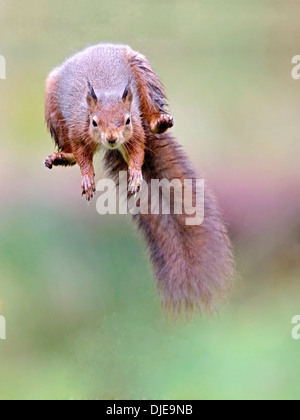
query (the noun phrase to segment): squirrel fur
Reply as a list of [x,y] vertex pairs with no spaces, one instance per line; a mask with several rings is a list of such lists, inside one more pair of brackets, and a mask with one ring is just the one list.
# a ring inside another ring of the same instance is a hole
[[[166,131],[174,125],[173,117],[166,112],[167,102],[163,85],[145,57],[128,46],[111,44],[100,44],[88,48],[65,61],[62,65],[51,72],[46,83],[45,115],[48,128],[58,148],[58,153],[51,154],[45,161],[46,167],[79,165],[82,177],[82,192],[88,200],[92,200],[95,190],[93,158],[98,149],[105,149],[105,167],[110,176],[118,181],[119,171],[129,171],[129,195],[138,193],[144,179],[150,187],[152,179],[181,180],[183,185],[185,179],[196,180],[197,176],[186,154],[173,136]],[[146,241],[164,306],[176,312],[195,309],[211,311],[217,302],[225,297],[230,287],[233,275],[233,260],[231,246],[227,230],[213,193],[205,187],[204,220],[201,225],[187,226],[185,222],[185,214],[150,214],[138,214],[133,217]]]

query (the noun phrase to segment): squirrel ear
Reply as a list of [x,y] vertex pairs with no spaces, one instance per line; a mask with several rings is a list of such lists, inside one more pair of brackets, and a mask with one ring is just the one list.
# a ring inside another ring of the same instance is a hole
[[131,86],[132,80],[132,78],[130,78],[128,83],[125,89],[123,94],[122,99],[125,105],[130,109],[133,99],[133,94]]
[[97,105],[98,99],[94,90],[94,89],[89,80],[87,80],[88,84],[88,88],[89,88],[87,95],[87,102],[90,108],[94,108]]

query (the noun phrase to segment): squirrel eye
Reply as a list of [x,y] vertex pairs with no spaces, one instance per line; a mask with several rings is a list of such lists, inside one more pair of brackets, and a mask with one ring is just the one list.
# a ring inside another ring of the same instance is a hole
[[96,120],[94,118],[92,122],[92,123],[94,127],[98,127],[98,124]]
[[126,122],[126,125],[129,125],[131,123],[131,119],[129,117]]

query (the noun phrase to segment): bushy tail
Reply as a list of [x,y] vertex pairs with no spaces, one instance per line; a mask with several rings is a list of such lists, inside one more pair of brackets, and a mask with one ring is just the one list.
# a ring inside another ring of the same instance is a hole
[[[219,301],[225,297],[232,283],[234,268],[230,240],[220,212],[213,194],[205,188],[204,221],[201,225],[190,226],[186,225],[186,214],[180,214],[152,214],[137,214],[134,219],[144,236],[149,249],[158,287],[161,293],[164,306],[177,313],[183,311],[204,310],[211,312]],[[143,175],[150,188],[152,179],[163,180],[186,179],[195,180],[196,176],[188,158],[176,141],[171,135],[167,134],[156,136],[148,132],[145,162],[143,169]],[[119,170],[126,170],[126,165],[121,156],[115,152],[108,152],[106,156],[106,167],[113,176],[117,177]],[[150,212],[151,202],[148,207]]]

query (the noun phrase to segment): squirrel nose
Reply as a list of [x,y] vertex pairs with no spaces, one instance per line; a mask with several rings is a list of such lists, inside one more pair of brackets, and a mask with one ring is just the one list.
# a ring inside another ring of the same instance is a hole
[[111,136],[109,137],[107,137],[107,139],[108,143],[112,144],[117,143],[115,142],[119,139],[117,137]]

